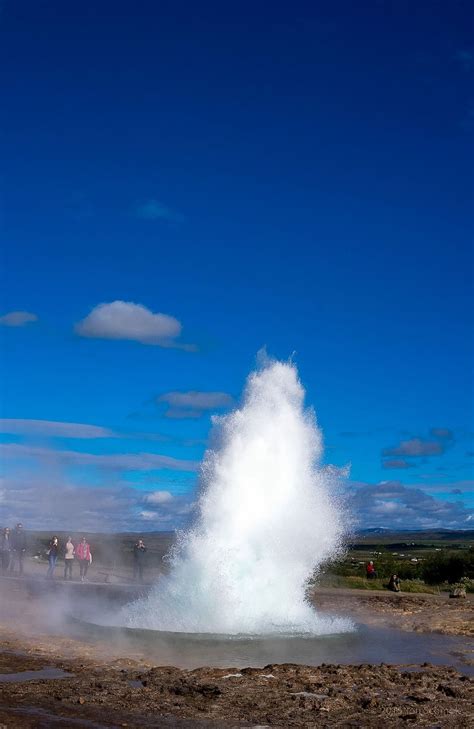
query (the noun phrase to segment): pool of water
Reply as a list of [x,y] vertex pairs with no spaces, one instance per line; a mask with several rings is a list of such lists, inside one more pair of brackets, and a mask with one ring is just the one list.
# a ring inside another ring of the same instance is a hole
[[43,680],[60,679],[72,677],[73,673],[68,673],[59,668],[51,667],[47,667],[37,670],[28,670],[12,673],[0,674],[0,683],[15,683],[28,681]]
[[78,637],[105,641],[116,646],[120,650],[137,652],[160,665],[172,665],[183,668],[196,668],[202,666],[226,667],[263,666],[274,663],[298,663],[312,665],[327,663],[358,664],[364,663],[421,664],[425,662],[441,665],[449,665],[466,674],[474,675],[474,666],[469,664],[469,657],[474,658],[474,641],[462,636],[445,636],[437,634],[422,634],[357,625],[355,632],[328,636],[295,635],[281,636],[230,636],[205,634],[172,633],[156,631],[111,627],[87,622],[76,617],[71,619],[71,627]]

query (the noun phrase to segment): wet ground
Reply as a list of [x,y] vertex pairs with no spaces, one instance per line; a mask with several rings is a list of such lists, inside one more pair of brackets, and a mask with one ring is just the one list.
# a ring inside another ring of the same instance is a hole
[[265,636],[227,636],[208,634],[169,633],[146,630],[109,628],[74,620],[70,627],[71,634],[80,639],[107,642],[118,645],[122,654],[142,656],[151,662],[191,669],[203,666],[223,667],[234,665],[254,667],[269,663],[298,663],[312,665],[334,662],[345,664],[356,663],[404,663],[429,662],[438,665],[450,665],[474,677],[474,641],[470,647],[464,636],[450,636],[431,634],[415,634],[387,626],[355,624],[353,633],[318,636],[273,635]]
[[[360,665],[356,666],[328,665],[314,667],[291,664],[269,665],[259,668],[204,668],[188,671],[172,667],[146,667],[58,660],[62,669],[74,674],[68,678],[19,681],[3,685],[0,702],[0,721],[11,727],[85,726],[106,727],[144,727],[185,726],[231,727],[236,726],[309,727],[331,726],[350,727],[397,727],[409,724],[419,727],[470,727],[474,719],[474,682],[451,668],[428,665],[403,667]],[[13,655],[9,664],[4,653],[2,670],[18,673],[21,668],[31,671],[34,664],[40,670],[41,661],[38,657]]]
[[[102,628],[95,632],[70,620],[71,610],[88,604],[91,620],[95,611],[130,597],[131,590],[108,592],[85,585],[71,595],[70,587],[33,585],[19,579],[0,583],[0,723],[10,727],[225,727],[256,726],[289,727],[396,727],[408,725],[424,727],[469,727],[474,725],[474,685],[472,677],[474,647],[472,638],[474,607],[472,601],[449,600],[446,596],[399,595],[320,590],[313,597],[319,608],[352,616],[361,626],[357,634],[303,642],[305,647],[287,643],[277,661],[267,658],[276,647],[252,641],[232,641],[225,655],[214,638],[173,637],[168,654],[160,643],[165,636],[135,636],[126,644]],[[176,645],[181,640],[185,660],[209,665],[191,670],[163,664],[181,661]]]

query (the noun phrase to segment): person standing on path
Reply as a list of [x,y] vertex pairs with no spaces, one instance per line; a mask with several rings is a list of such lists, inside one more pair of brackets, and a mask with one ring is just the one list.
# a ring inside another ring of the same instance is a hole
[[64,563],[64,579],[72,580],[72,567],[74,559],[75,553],[75,548],[70,535],[68,538],[65,546]]
[[81,582],[85,582],[84,581],[86,577],[89,565],[92,561],[92,556],[90,546],[87,542],[85,537],[82,537],[80,542],[76,549],[76,556],[79,561]]
[[48,559],[49,565],[46,577],[49,579],[53,579],[54,575],[54,571],[56,567],[59,550],[59,542],[57,536],[53,536],[49,544],[48,555]]
[[133,552],[134,558],[134,580],[136,581],[143,582],[143,572],[144,566],[145,556],[147,549],[142,539],[139,539],[137,543],[134,546]]
[[12,535],[12,549],[10,567],[10,572],[13,573],[15,568],[15,564],[18,563],[19,575],[23,576],[23,568],[24,558],[26,554],[26,536],[24,532],[22,523],[18,523]]
[[2,572],[6,573],[10,567],[12,554],[12,541],[9,527],[5,527],[0,538],[0,552]]

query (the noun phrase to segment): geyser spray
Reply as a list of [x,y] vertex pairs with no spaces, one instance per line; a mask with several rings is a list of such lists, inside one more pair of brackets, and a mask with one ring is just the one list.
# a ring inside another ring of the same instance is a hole
[[307,580],[324,560],[337,552],[343,532],[342,515],[331,492],[335,482],[319,465],[322,450],[321,437],[313,411],[304,407],[304,392],[294,363],[270,361],[249,376],[240,407],[214,421],[216,445],[204,457],[197,517],[193,527],[184,534],[171,557],[171,573],[161,578],[148,596],[127,606],[122,616],[127,626],[169,631],[223,634],[332,633],[352,629],[348,620],[319,616],[305,598]]

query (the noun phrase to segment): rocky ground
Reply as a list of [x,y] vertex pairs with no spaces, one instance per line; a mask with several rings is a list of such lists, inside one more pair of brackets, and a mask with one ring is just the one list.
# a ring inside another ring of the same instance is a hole
[[[124,660],[111,664],[56,659],[53,664],[71,675],[58,679],[3,683],[0,695],[0,719],[9,729],[15,727],[83,726],[96,727],[238,727],[242,726],[301,727],[395,727],[410,725],[421,727],[470,727],[474,721],[474,681],[449,668],[426,665],[418,667],[324,665],[313,667],[290,664],[266,666],[262,668],[222,669],[202,668],[190,671],[169,667],[146,668],[128,665]],[[0,680],[7,674],[44,668],[44,658],[5,653],[1,655]]]
[[[474,725],[474,680],[446,666],[324,665],[317,667],[288,664],[251,668],[235,667],[188,670],[153,665],[138,655],[124,657],[103,644],[82,642],[62,631],[55,635],[42,623],[42,598],[26,599],[21,585],[10,585],[8,599],[0,601],[0,723],[11,729],[18,727],[137,727],[264,727],[398,727],[408,725],[420,727],[469,727]],[[353,615],[370,622],[401,627],[406,630],[426,630],[469,635],[472,631],[473,603],[434,596],[377,594],[326,590],[315,593],[315,602],[321,608]],[[51,667],[67,674],[53,679],[50,674],[9,676]]]
[[426,633],[438,633],[448,635],[459,635],[474,636],[474,595],[469,595],[465,598],[450,599],[446,593],[438,595],[418,593],[397,593],[362,590],[334,589],[315,589],[311,596],[315,606],[326,611],[337,612],[343,611],[350,614],[356,619],[367,624],[390,626],[398,629]]

